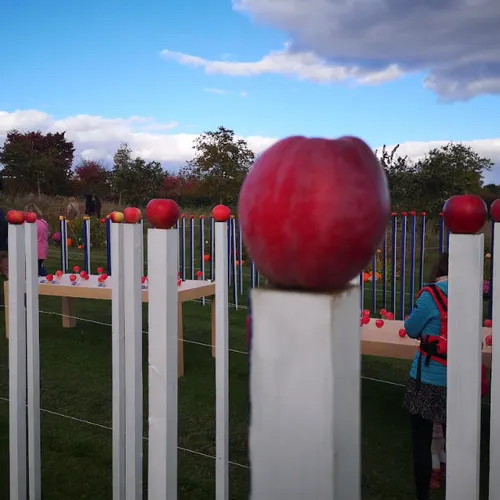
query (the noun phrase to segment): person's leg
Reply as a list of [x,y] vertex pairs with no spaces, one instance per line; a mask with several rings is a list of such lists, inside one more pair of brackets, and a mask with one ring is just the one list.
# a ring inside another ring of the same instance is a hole
[[2,274],[7,280],[8,278],[8,253],[3,251],[1,252],[0,253],[0,274]]
[[417,415],[411,415],[412,431],[413,459],[415,484],[417,500],[429,500],[429,490],[432,467],[432,463],[431,448],[433,432],[433,422],[424,419]]

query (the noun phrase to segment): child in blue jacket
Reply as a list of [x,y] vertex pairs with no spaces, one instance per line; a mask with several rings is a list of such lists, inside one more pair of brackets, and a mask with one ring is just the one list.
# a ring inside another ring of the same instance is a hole
[[448,276],[448,253],[441,254],[430,275],[430,283],[420,292],[413,310],[405,322],[405,329],[409,337],[421,340],[421,346],[414,358],[406,388],[403,405],[411,415],[414,472],[417,500],[428,500],[432,468],[432,459],[431,450],[434,423],[442,425],[444,436],[446,432],[446,413],[447,383],[446,351],[447,325],[441,325],[442,312],[447,310]]

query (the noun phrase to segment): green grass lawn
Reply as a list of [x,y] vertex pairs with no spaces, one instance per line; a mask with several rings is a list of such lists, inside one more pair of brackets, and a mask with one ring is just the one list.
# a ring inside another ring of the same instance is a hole
[[[103,301],[80,300],[75,314],[90,321],[79,320],[75,329],[62,329],[60,316],[61,306],[60,299],[40,297],[40,311],[41,377],[42,433],[42,484],[45,500],[107,500],[111,498],[111,303]],[[369,357],[363,357],[362,410],[362,479],[364,500],[413,500],[409,421],[401,405],[404,384],[410,362]],[[179,382],[179,498],[189,500],[213,499],[215,479],[215,388],[214,365],[210,347],[201,345],[210,343],[210,309],[194,302],[184,304],[185,375]],[[230,436],[230,479],[232,500],[247,499],[249,495],[249,469],[247,449],[248,413],[248,357],[245,353],[245,310],[230,310]],[[3,310],[0,314],[0,499],[8,499],[8,346],[5,336]],[[147,435],[147,335],[144,335],[143,351],[144,355],[145,409],[144,430]],[[487,446],[483,446],[484,470],[482,498],[486,498]],[[484,441],[487,436],[489,406],[483,405]],[[48,266],[51,272],[58,268],[57,255],[52,254]],[[144,330],[147,331],[147,305],[144,309]],[[95,268],[104,255],[95,253]],[[143,455],[147,458],[147,442],[145,438]],[[432,498],[445,498],[438,491]]]

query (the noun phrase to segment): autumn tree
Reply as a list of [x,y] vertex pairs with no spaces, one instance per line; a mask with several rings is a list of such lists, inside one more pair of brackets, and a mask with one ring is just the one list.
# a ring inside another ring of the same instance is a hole
[[73,142],[66,140],[65,132],[44,134],[39,131],[22,133],[16,130],[10,130],[3,145],[0,149],[0,164],[3,165],[2,176],[14,179],[22,184],[25,189],[39,194],[64,194],[68,189],[72,173],[72,167],[74,156],[74,147]]
[[76,179],[85,193],[92,194],[98,194],[102,196],[108,193],[109,187],[110,172],[103,161],[100,161],[81,159],[75,169]]
[[181,171],[182,177],[196,180],[201,190],[213,199],[227,203],[234,202],[237,198],[241,185],[249,170],[254,160],[255,156],[244,139],[238,139],[233,131],[221,126],[217,130],[205,132],[198,137],[194,143],[195,156]]
[[145,204],[151,199],[155,197],[162,187],[164,177],[164,173],[161,164],[155,161],[147,162],[140,157],[132,158],[132,151],[126,143],[122,143],[114,156],[114,162],[111,177],[113,192],[120,195],[120,203],[125,203],[138,206]]

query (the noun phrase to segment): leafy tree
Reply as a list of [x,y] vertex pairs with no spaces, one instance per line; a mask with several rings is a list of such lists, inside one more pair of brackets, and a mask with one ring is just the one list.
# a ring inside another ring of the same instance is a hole
[[103,195],[108,193],[108,182],[111,174],[102,161],[98,161],[81,159],[81,160],[75,169],[75,173],[82,189],[85,193],[94,194],[92,193]]
[[4,145],[0,150],[0,163],[4,167],[2,173],[5,177],[11,177],[22,183],[27,190],[50,195],[63,194],[68,190],[70,180],[72,176],[72,165],[74,157],[74,147],[73,142],[67,140],[64,133],[53,133],[43,134],[39,131],[22,133],[16,130],[10,130],[7,135]]
[[164,173],[160,163],[155,161],[147,162],[140,157],[132,158],[132,152],[126,143],[122,143],[114,156],[114,166],[112,174],[112,180],[113,192],[119,194],[120,198],[120,203],[124,202],[132,205],[139,206],[145,203],[155,196],[162,187],[164,177]]
[[212,198],[228,203],[236,200],[242,183],[254,161],[255,155],[249,148],[245,140],[236,138],[234,131],[221,126],[217,130],[205,132],[196,139],[194,144],[195,156],[181,171],[182,177],[196,180],[201,190]]

